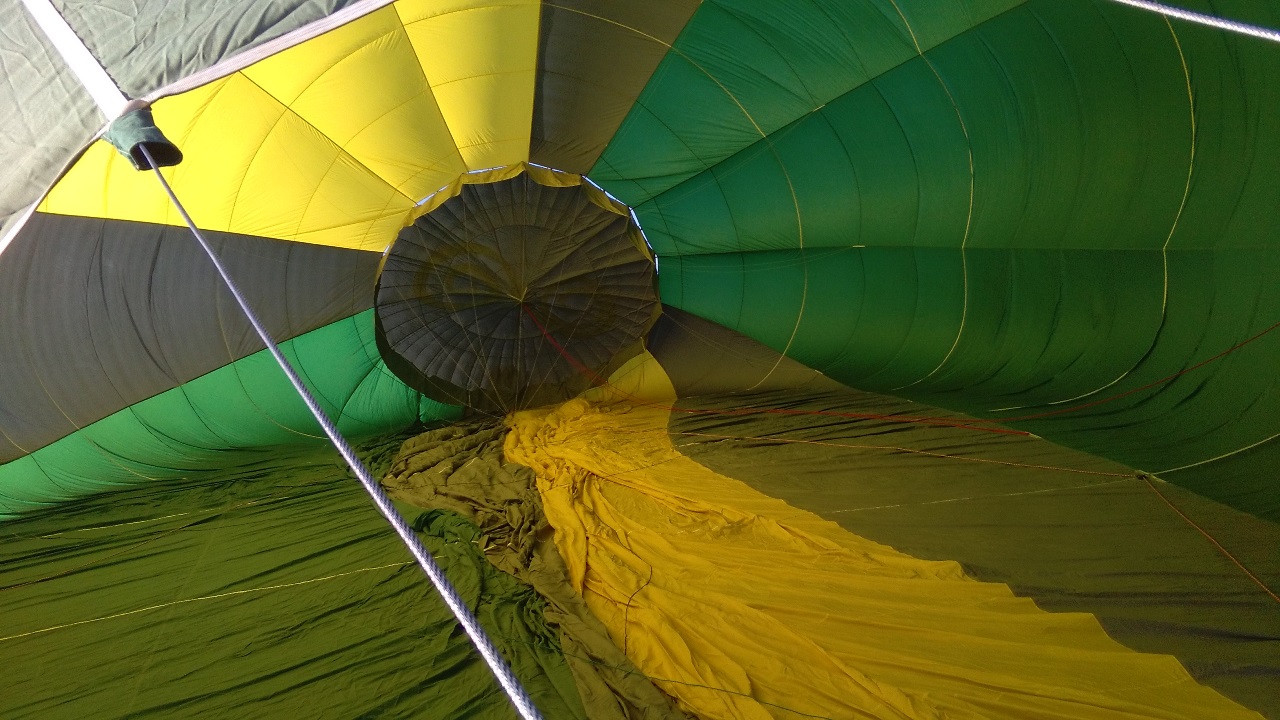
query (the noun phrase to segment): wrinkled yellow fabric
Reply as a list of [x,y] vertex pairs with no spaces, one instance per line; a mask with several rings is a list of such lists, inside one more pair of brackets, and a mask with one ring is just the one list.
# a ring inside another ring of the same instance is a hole
[[599,391],[556,407],[512,414],[504,451],[508,460],[534,468],[545,510],[573,584],[634,663],[693,714],[705,719],[732,718],[1260,718],[1257,714],[1196,683],[1174,658],[1133,652],[1110,639],[1091,615],[1047,613],[1002,585],[970,580],[956,563],[919,560],[867,540],[698,465],[678,452],[665,432],[672,391],[660,367],[646,353],[614,376],[615,392]]

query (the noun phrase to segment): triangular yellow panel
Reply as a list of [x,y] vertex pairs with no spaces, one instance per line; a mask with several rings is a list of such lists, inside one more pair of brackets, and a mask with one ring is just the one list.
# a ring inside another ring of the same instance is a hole
[[535,85],[540,8],[536,0],[403,0],[395,4],[461,155],[472,171],[528,161]]
[[409,197],[419,199],[439,189],[467,170],[427,83],[417,57],[394,8],[388,7],[247,68],[244,74],[349,153],[354,158]]
[[[198,224],[207,229],[381,252],[393,239],[415,204],[242,74],[237,74],[189,92],[159,101],[154,108],[157,123],[185,153],[184,163],[164,171]],[[48,195],[40,209],[45,212],[181,225],[182,221],[150,174],[139,172],[102,141],[93,146]]]

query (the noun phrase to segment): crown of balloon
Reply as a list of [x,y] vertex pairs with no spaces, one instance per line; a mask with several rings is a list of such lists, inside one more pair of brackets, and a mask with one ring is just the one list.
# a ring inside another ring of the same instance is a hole
[[612,367],[633,355],[660,312],[653,257],[629,209],[580,176],[533,166],[523,165],[469,174],[419,204],[423,211],[398,237],[385,255],[376,292],[377,343],[389,368],[406,383],[433,398],[484,412],[502,412],[560,401],[594,385]]

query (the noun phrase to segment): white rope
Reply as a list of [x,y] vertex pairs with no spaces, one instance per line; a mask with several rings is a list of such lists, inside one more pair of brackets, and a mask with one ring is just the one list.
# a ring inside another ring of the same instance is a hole
[[1145,10],[1167,16],[1232,32],[1275,42],[1280,42],[1280,31],[1231,20],[1170,6],[1148,0],[1110,0],[1113,2]]
[[337,450],[355,474],[377,508],[395,530],[459,622],[524,720],[542,720],[542,717],[525,690],[432,556],[423,546],[415,533],[395,509],[391,501],[320,406],[254,313],[225,268],[156,165],[145,145],[138,145],[172,202],[215,267],[259,337],[263,342]]

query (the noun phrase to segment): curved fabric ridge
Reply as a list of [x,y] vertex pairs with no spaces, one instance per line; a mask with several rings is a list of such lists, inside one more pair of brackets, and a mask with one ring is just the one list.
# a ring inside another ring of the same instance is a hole
[[[589,175],[633,207],[711,167],[848,92],[1022,3],[1026,0],[960,0],[944,3],[886,0],[851,3],[828,0],[809,0],[784,6],[764,0],[730,3],[713,0],[701,3]],[[952,112],[938,120],[950,130],[955,125]]]
[[[267,4],[244,1],[210,3],[152,0],[130,3],[128,13],[111,4],[70,1],[56,2],[58,11],[129,97],[142,97],[247,50],[362,2],[343,0],[273,0]],[[37,201],[105,122],[90,98],[18,0],[7,0],[0,9],[0,26],[6,29],[0,48],[6,58],[4,84],[0,88],[0,107],[5,108],[0,136],[0,238],[10,230],[20,210]]]
[[[0,633],[0,657],[7,669],[0,714],[6,717],[310,717],[318,714],[347,717],[378,716],[509,720],[515,716],[508,699],[453,618],[363,492],[329,448],[297,447],[223,459],[223,467],[197,481],[167,481],[97,495],[6,522],[0,553],[0,582],[5,598],[5,621]],[[421,537],[547,717],[585,717],[556,632],[544,619],[544,602],[531,589],[491,566],[480,553],[475,525],[444,511],[419,524]],[[393,436],[356,448],[373,472],[381,475],[404,436]]]
[[[325,443],[321,430],[271,356],[265,349],[110,415],[24,457],[0,465],[0,517],[7,517],[118,487],[169,479],[202,477],[240,457],[236,451],[258,450],[283,445],[315,445]],[[417,422],[456,418],[460,409],[437,403],[408,388],[387,370],[378,353],[373,335],[372,311],[366,311],[279,344],[284,353],[344,435],[359,438],[400,430]]]
[[[710,471],[678,453],[666,436],[669,410],[646,403],[673,402],[675,393],[655,362],[640,359],[618,373],[612,397],[606,389],[554,408],[513,414],[504,455],[535,470],[545,510],[575,586],[638,667],[700,717],[784,717],[799,712],[817,716],[1021,718],[1039,714],[1067,717],[1259,717],[1193,680],[1173,658],[1135,653],[1110,640],[1090,615],[1045,613],[1001,585],[971,581],[954,562],[921,561],[860,537]],[[803,664],[804,674],[787,671]]]
[[[1255,110],[1280,107],[1275,45],[1104,2],[1074,5],[1036,0],[1019,3],[898,3],[877,20],[854,21],[877,6],[814,2],[787,5],[705,3],[680,36],[591,174],[606,189],[633,205],[662,263],[663,301],[742,332],[848,385],[894,394],[992,419],[1033,416],[1020,426],[1067,445],[1133,466],[1262,518],[1280,517],[1272,470],[1280,460],[1279,388],[1269,380],[1280,353],[1280,331],[1258,338],[1280,320],[1276,289],[1279,182],[1267,168],[1280,151],[1280,113]],[[805,70],[837,52],[853,53],[836,73]],[[1249,3],[1226,3],[1218,12],[1263,21]],[[1195,366],[1246,341],[1249,345],[1201,368]]]
[[[202,87],[157,101],[153,109],[158,124],[188,159],[165,174],[202,228],[288,240],[381,252],[408,221],[416,203],[466,172],[527,161],[536,63],[537,5],[531,2],[426,4],[404,2],[379,10]],[[103,143],[96,143],[53,189],[40,207],[46,212],[182,225],[181,219],[153,178],[135,171]]]
[[[1193,131],[1229,138],[1252,132],[1242,118],[1200,117],[1223,107],[1241,111],[1244,102],[1275,99],[1259,86],[1223,87],[1210,83],[1191,105],[1187,74],[1226,63],[1218,37],[1173,34],[1160,18],[1108,3],[1073,6],[1033,0],[999,14],[837,96],[673,188],[635,206],[659,251],[693,254],[787,248],[870,246],[1048,248],[1068,249],[1162,247],[1176,225],[1175,246],[1255,247],[1270,218],[1243,224],[1227,234],[1205,232],[1221,227],[1222,213],[1209,204],[1241,186],[1240,177],[1219,175],[1239,161],[1236,153],[1194,146]],[[1182,208],[1193,151],[1197,170],[1224,184],[1191,194]],[[1240,48],[1261,63],[1275,49]],[[1272,139],[1257,138],[1259,149],[1276,147]]]
[[682,28],[701,3],[695,0],[635,3],[628,0],[561,0],[541,3],[541,14],[536,93],[534,100],[530,161],[582,175],[591,170]]
[[[1280,504],[1271,473],[1277,457],[1275,408],[1280,398],[1271,370],[1280,354],[1280,331],[1267,332],[1280,317],[1280,288],[1271,280],[1280,273],[1280,250],[1145,252],[973,250],[962,259],[959,250],[865,248],[662,258],[659,292],[665,302],[749,335],[848,385],[963,411],[989,422],[1004,418],[1027,418],[1011,423],[1063,444],[1122,462],[1264,519],[1280,519]],[[927,382],[905,388],[945,358],[962,316],[966,329],[945,367]],[[1169,473],[1163,471],[1226,455],[1228,459]],[[985,288],[964,302],[966,273],[971,287]],[[1167,274],[1167,305],[1160,309]]]
[[[554,545],[531,470],[505,461],[501,453],[507,427],[497,422],[456,425],[430,430],[406,441],[397,453],[382,483],[396,501],[431,509],[421,517],[428,518],[441,511],[458,513],[478,526],[483,554],[496,568],[531,586],[546,602],[544,616],[551,627],[557,629],[564,659],[573,673],[585,713],[591,720],[623,720],[627,718],[686,718],[663,693],[633,667],[569,583],[567,570]],[[546,717],[549,709],[540,708]]]
[[[212,264],[186,228],[141,223],[36,213],[0,261],[0,282],[9,299],[0,305],[0,386],[6,388],[0,406],[0,463],[29,453],[132,404],[158,394],[260,350],[263,346],[223,285]],[[371,308],[378,259],[375,254],[212,232],[206,236],[271,334],[284,341]]]
[[958,417],[895,398],[846,390],[831,392],[776,391],[742,396],[681,399],[671,414],[669,432],[680,453],[711,469],[868,539],[920,558],[957,560],[974,579],[1003,583],[1047,611],[1091,613],[1111,637],[1136,651],[1174,655],[1198,681],[1269,718],[1280,714],[1280,609],[1267,588],[1280,588],[1280,527],[1112,463],[1027,436],[978,432],[971,428],[894,421],[894,417]]
[[[437,400],[489,412],[501,412],[562,401],[591,386],[599,376],[629,358],[659,313],[653,259],[627,209],[588,183],[545,170],[530,168],[514,177],[489,183],[457,185],[458,193],[404,229],[383,258],[376,291],[375,314],[378,346],[390,369],[408,385]],[[543,175],[551,176],[552,186],[537,181]]]

